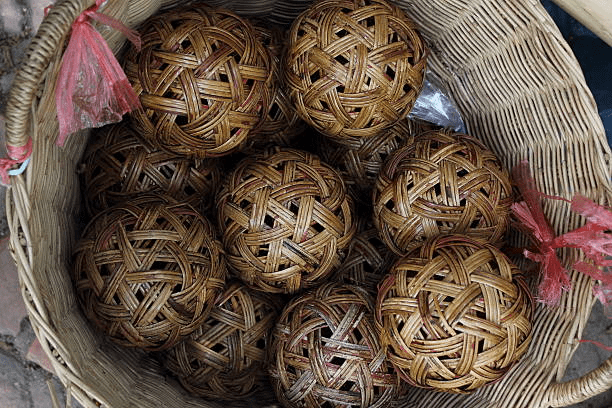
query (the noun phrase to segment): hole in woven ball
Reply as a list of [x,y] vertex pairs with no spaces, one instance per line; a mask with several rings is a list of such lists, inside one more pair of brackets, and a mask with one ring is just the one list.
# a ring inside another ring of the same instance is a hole
[[240,64],[241,59],[241,55],[234,51],[230,55],[235,61],[238,64]]
[[176,124],[180,127],[187,125],[189,122],[188,118],[185,116],[177,116],[175,119],[175,124]]
[[275,101],[271,106],[268,113],[268,116],[274,120],[277,120],[282,112],[279,106]]
[[316,81],[320,79],[320,74],[318,70],[316,71],[310,75],[310,79],[311,83],[315,83]]
[[358,342],[362,342],[360,341],[363,340],[363,335],[361,334],[359,330],[354,330],[353,333],[354,336],[356,341]]
[[480,187],[479,192],[482,194],[486,197],[488,198],[489,196],[489,192],[483,188],[481,188]]
[[412,89],[410,85],[409,84],[405,84],[402,89],[403,91],[403,92],[407,93],[411,91]]
[[457,174],[458,177],[463,177],[467,175],[468,173],[468,171],[464,169],[462,169],[458,171]]
[[247,79],[245,83],[247,87],[251,87],[253,86],[255,82],[254,79]]
[[303,36],[305,33],[306,32],[302,29],[299,29],[297,33],[298,36]]
[[219,343],[217,343],[210,349],[213,351],[217,353],[220,353],[224,351],[225,350],[225,346],[223,344]]
[[340,388],[341,391],[350,391],[354,389],[355,383],[352,381],[346,381]]
[[345,91],[345,86],[341,85],[336,87],[336,91],[339,93],[344,93]]
[[434,186],[434,190],[437,196],[440,196],[441,194],[441,188],[440,184],[435,184]]
[[479,227],[480,221],[479,219],[474,219],[470,224],[470,228],[474,229]]
[[317,223],[313,223],[311,226],[316,232],[320,233],[324,231],[325,229],[321,224]]
[[182,50],[185,50],[191,47],[191,41],[186,39],[181,42],[181,46]]
[[166,270],[168,266],[166,262],[159,261],[155,261],[150,267],[149,269],[152,271],[155,271]]
[[126,158],[124,154],[121,152],[116,152],[111,156],[114,158],[119,162],[121,163],[125,162]]
[[268,245],[262,245],[262,246],[258,248],[257,256],[259,257],[266,256],[268,255],[269,251]]
[[323,110],[329,110],[329,105],[324,101],[320,101]]
[[302,351],[302,355],[305,357],[309,357],[309,352],[307,348],[305,347],[303,347]]
[[191,186],[192,185],[186,185],[184,189],[184,194],[188,196],[194,195],[196,193],[196,189]]
[[394,208],[394,203],[393,201],[389,201],[385,203],[385,207],[390,210],[393,210]]
[[368,273],[373,273],[375,272],[375,268],[373,268],[371,264],[367,262],[364,262],[363,265],[363,270]]
[[364,21],[366,21],[366,25],[367,27],[371,27],[375,25],[375,19],[372,15],[371,17],[369,17]]
[[294,202],[290,202],[289,206],[289,210],[295,215],[297,215],[299,210],[299,208]]
[[333,332],[332,331],[328,326],[325,326],[320,329],[320,333],[321,337],[329,339],[330,338],[333,336]]
[[334,356],[330,361],[330,363],[337,366],[341,366],[345,361],[345,359],[340,357]]
[[395,70],[394,70],[389,66],[388,65],[385,72],[388,77],[392,80],[396,79],[395,78]]
[[348,31],[344,29],[341,30],[336,33],[337,38],[338,37],[341,38],[346,36],[347,34],[348,36]]
[[353,10],[349,8],[343,7],[342,9],[341,7],[341,12],[344,13],[351,13]]
[[342,55],[337,55],[334,59],[343,65],[347,64],[350,61]]
[[240,208],[243,209],[247,208],[249,206],[250,202],[248,200],[244,199],[239,203]]
[[264,338],[259,338],[256,343],[256,347],[261,350],[266,350],[267,346],[266,347],[266,342]]
[[228,75],[222,73],[220,74],[219,75],[219,80],[223,82],[229,82],[229,78]]
[[275,227],[274,226],[275,220],[271,216],[267,214],[264,218],[264,224],[271,228]]

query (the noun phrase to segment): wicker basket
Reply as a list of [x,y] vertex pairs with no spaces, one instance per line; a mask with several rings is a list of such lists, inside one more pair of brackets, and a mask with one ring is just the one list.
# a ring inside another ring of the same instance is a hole
[[[490,147],[510,166],[525,158],[529,159],[539,187],[546,193],[569,197],[578,191],[601,203],[612,204],[612,150],[608,147],[594,101],[579,66],[550,17],[536,0],[408,0],[398,2],[416,22],[431,48],[430,67],[441,78],[458,103],[470,133]],[[12,177],[7,199],[8,220],[11,230],[11,246],[19,271],[22,291],[34,330],[67,391],[87,407],[200,407],[245,406],[249,400],[232,405],[190,397],[177,384],[166,381],[160,364],[140,351],[123,349],[101,338],[85,320],[76,302],[69,276],[69,261],[78,231],[76,219],[80,203],[76,167],[83,151],[88,132],[72,136],[63,149],[55,145],[58,129],[54,99],[54,88],[64,45],[72,22],[93,0],[58,0],[43,22],[13,83],[6,111],[7,142],[12,146],[23,146],[33,137],[33,156],[25,174]],[[574,289],[563,296],[561,306],[555,310],[537,306],[533,343],[524,358],[501,381],[467,396],[435,393],[427,390],[413,390],[400,402],[399,407],[535,407],[564,406],[581,401],[612,387],[612,358],[586,376],[566,383],[559,382],[580,338],[593,305],[592,280],[574,271],[571,275]],[[159,0],[110,0],[103,11],[134,27],[165,4]],[[233,1],[226,3],[243,13],[264,14],[274,21],[287,21],[305,5],[303,1]],[[544,210],[558,233],[578,227],[582,221],[563,202],[547,202]],[[99,29],[114,50],[119,51],[124,39],[106,26]],[[575,251],[561,252],[567,265],[579,256]],[[256,406],[266,401],[258,395]]]

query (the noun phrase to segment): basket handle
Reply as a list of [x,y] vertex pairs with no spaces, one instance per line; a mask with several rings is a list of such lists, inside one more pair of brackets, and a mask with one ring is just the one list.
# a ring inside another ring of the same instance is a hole
[[35,36],[27,48],[23,62],[16,74],[10,92],[6,108],[6,144],[15,147],[21,147],[27,144],[31,136],[28,132],[32,104],[36,95],[39,85],[43,80],[43,72],[47,69],[54,53],[62,46],[61,42],[70,29],[73,22],[81,12],[94,4],[94,0],[65,0],[59,2],[52,7],[40,26]]
[[547,397],[545,399],[551,407],[564,407],[584,401],[609,389],[612,387],[612,357],[610,357],[597,368],[581,377],[567,382],[552,384],[547,391]]

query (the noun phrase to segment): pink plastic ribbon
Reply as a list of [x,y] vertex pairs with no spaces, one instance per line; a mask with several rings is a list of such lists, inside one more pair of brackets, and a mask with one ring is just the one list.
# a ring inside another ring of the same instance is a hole
[[26,145],[17,147],[13,146],[7,145],[7,150],[9,158],[4,158],[0,159],[0,174],[1,180],[3,185],[8,186],[9,184],[9,169],[15,165],[20,164],[27,160],[30,156],[32,152],[32,141],[33,140],[29,139]]
[[140,107],[140,103],[119,63],[102,37],[90,23],[91,18],[122,33],[140,50],[141,41],[137,32],[128,28],[119,21],[106,15],[96,12],[104,0],[96,0],[96,4],[82,13],[72,25],[72,31],[68,45],[64,54],[56,88],[56,100],[59,129],[58,145],[62,146],[68,135],[81,129],[101,126],[121,121],[123,114]]
[[[605,258],[612,256],[612,213],[609,208],[597,204],[578,194],[570,201],[560,197],[543,195],[535,187],[535,181],[530,173],[528,164],[525,160],[515,167],[513,174],[524,201],[512,204],[512,211],[521,224],[530,234],[537,247],[536,251],[524,250],[524,256],[541,264],[542,279],[538,288],[538,299],[549,306],[558,304],[563,290],[568,291],[571,286],[569,276],[556,255],[556,249],[566,247],[581,249],[590,262],[580,261],[573,265],[574,269],[600,281],[594,288],[594,293],[606,307],[606,315],[609,311],[608,307],[612,301],[612,273],[600,268],[612,266],[612,260]],[[544,215],[541,205],[541,197],[566,201],[570,202],[572,211],[585,216],[588,221],[584,226],[557,237]]]

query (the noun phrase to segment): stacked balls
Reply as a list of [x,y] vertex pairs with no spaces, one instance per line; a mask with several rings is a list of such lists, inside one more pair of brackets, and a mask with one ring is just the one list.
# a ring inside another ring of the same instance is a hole
[[286,407],[385,407],[397,400],[407,385],[465,394],[499,379],[526,351],[531,339],[532,300],[518,270],[502,252],[512,199],[510,178],[501,161],[477,139],[406,118],[423,87],[428,51],[414,24],[400,8],[382,0],[317,1],[304,11],[285,33],[263,21],[249,21],[230,11],[199,4],[166,10],[141,25],[142,50],[129,49],[122,65],[142,105],[125,122],[98,130],[83,158],[82,176],[88,222],[74,253],[73,281],[84,313],[113,342],[154,352],[188,392],[209,399],[241,400],[265,394],[267,373],[278,400]]

